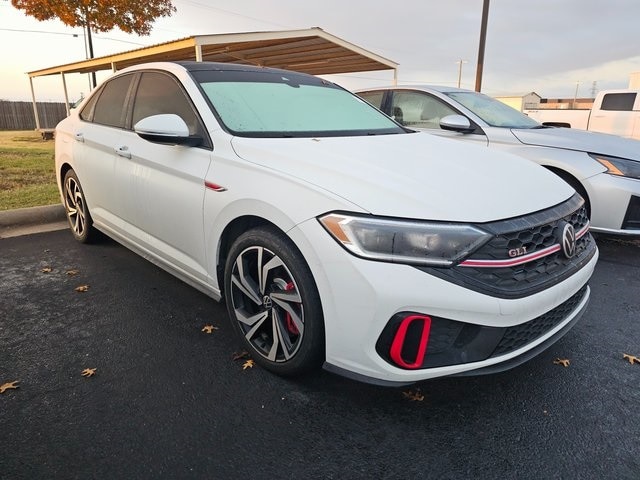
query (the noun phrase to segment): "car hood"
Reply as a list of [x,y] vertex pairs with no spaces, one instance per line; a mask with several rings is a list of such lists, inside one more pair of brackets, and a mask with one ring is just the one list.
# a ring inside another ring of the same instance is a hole
[[235,152],[241,158],[307,182],[341,197],[371,214],[396,217],[452,221],[483,222],[514,217],[544,209],[564,201],[573,194],[573,190],[555,176],[536,164],[507,154],[422,133],[350,137],[291,138],[257,138],[233,137],[232,144]]
[[542,128],[540,129],[512,129],[513,135],[521,142],[528,145],[551,147],[595,153],[640,161],[640,141],[621,137],[614,135],[567,128]]

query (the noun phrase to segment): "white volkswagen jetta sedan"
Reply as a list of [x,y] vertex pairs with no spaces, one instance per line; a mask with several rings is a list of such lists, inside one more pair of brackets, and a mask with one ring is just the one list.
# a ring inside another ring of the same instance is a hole
[[420,133],[411,133],[356,96],[325,80],[294,72],[225,64],[188,62],[144,64],[123,70],[102,84],[56,130],[56,174],[74,237],[88,243],[98,229],[219,301],[225,299],[232,324],[255,360],[267,369],[283,375],[295,375],[320,366],[365,381],[387,384],[409,383],[443,375],[486,373],[512,367],[539,353],[569,330],[584,311],[589,299],[588,281],[598,256],[582,199],[564,182],[538,165],[503,154]]

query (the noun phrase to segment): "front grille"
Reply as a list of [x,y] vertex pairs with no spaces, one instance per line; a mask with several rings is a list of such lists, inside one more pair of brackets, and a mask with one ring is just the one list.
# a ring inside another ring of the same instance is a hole
[[522,347],[535,340],[554,328],[569,316],[576,308],[584,298],[587,292],[587,287],[586,285],[561,305],[543,315],[523,324],[505,329],[503,337],[492,354],[491,357],[507,354]]
[[[554,284],[567,278],[584,266],[596,252],[595,242],[588,232],[576,241],[576,252],[570,259],[560,250],[522,264],[510,266],[478,267],[458,265],[450,268],[419,267],[421,270],[470,289],[501,298],[521,298],[543,290]],[[479,225],[479,227],[494,234],[493,238],[464,260],[490,261],[518,260],[509,256],[509,250],[519,249],[529,255],[558,245],[562,230],[566,223],[571,224],[576,232],[583,231],[588,225],[588,218],[584,202],[577,194],[571,199],[555,207],[525,217]]]

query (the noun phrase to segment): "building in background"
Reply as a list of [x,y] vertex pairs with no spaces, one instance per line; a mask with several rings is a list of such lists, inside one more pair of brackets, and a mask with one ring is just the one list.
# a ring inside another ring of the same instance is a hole
[[536,109],[540,108],[540,103],[542,99],[536,92],[530,92],[525,94],[505,96],[496,96],[495,98],[505,104],[517,110],[522,111],[525,109]]

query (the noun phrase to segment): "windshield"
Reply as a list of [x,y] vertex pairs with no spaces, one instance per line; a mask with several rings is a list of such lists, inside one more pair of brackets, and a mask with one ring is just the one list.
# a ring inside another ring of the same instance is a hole
[[480,93],[472,92],[447,92],[446,95],[459,103],[486,122],[489,126],[508,128],[539,128],[540,124],[534,120],[515,109],[499,101]]
[[331,83],[316,77],[288,72],[258,71],[194,71],[193,75],[225,128],[234,135],[256,137],[302,137],[368,135],[405,133],[401,127],[360,98]]

